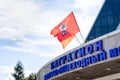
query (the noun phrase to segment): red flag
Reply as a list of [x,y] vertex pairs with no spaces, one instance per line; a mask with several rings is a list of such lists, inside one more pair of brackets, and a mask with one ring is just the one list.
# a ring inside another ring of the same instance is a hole
[[71,12],[67,17],[54,28],[52,29],[51,33],[53,36],[58,38],[58,39],[61,43],[64,49],[66,47],[69,42],[73,39],[76,33],[80,31],[80,30],[74,16],[73,12]]

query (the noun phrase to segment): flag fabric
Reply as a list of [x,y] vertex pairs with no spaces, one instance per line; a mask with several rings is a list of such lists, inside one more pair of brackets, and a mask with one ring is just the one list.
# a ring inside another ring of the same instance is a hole
[[73,36],[75,35],[71,36],[61,42],[61,43],[64,49],[69,43],[75,36]]
[[51,33],[53,36],[58,38],[59,42],[61,42],[61,43],[64,49],[67,45],[68,45],[70,41],[74,38],[76,33],[79,32],[80,32],[80,30],[74,16],[73,12],[71,12],[67,17],[56,26],[51,30]]

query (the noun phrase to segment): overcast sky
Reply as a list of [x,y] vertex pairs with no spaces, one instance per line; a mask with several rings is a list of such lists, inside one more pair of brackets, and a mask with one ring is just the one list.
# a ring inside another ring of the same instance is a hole
[[[75,16],[75,17],[80,29],[80,31],[84,38],[85,39],[88,34],[90,29],[94,22],[105,0],[0,0],[0,80],[9,80],[9,79],[13,80],[13,79],[10,74],[14,71],[14,67],[19,59],[22,63],[24,67],[26,75],[27,74],[33,72],[37,72],[41,67],[52,59],[61,54],[80,45],[76,39],[73,39],[68,46],[64,49],[63,50],[62,46],[59,41],[50,34],[50,31],[59,23],[60,23],[72,10]],[[81,39],[80,33],[77,34],[78,39]]]

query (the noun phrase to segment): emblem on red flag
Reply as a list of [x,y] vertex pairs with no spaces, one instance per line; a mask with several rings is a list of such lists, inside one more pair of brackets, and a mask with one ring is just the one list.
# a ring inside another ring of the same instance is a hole
[[80,31],[80,30],[74,16],[73,12],[71,12],[67,17],[54,28],[52,29],[51,33],[53,36],[58,38],[58,39],[61,43],[64,49],[68,44],[74,37],[76,33]]

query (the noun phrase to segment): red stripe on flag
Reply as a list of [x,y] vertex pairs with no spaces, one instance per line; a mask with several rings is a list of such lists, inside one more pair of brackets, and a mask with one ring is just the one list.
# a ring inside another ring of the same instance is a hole
[[[71,39],[73,39],[74,37],[72,37],[72,36],[74,36],[77,32],[80,32],[80,30],[77,23],[75,19],[75,16],[74,16],[73,12],[71,12],[63,21],[60,22],[56,27],[51,30],[51,33],[54,37],[57,37],[58,39],[62,44],[63,45],[63,43],[62,42],[65,42],[64,40],[66,40],[66,39],[70,38],[70,41],[68,40],[70,43]],[[72,38],[70,38],[71,36]],[[64,44],[65,44],[65,43]]]

